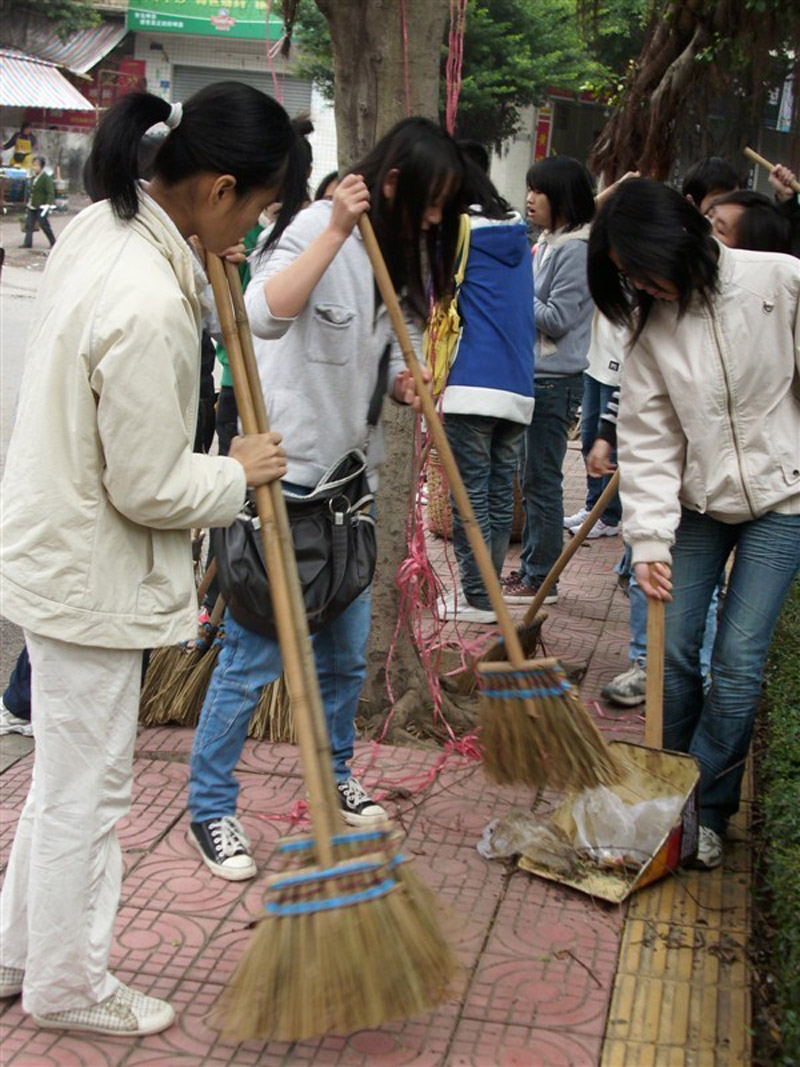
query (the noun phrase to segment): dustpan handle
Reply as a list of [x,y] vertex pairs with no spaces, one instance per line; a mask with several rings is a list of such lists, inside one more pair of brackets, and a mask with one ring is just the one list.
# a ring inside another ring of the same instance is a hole
[[647,597],[647,608],[645,723],[645,743],[649,748],[663,748],[663,692],[664,670],[665,620],[665,604],[663,600]]
[[509,661],[516,667],[524,667],[525,657],[515,627],[504,601],[500,584],[433,399],[423,376],[419,362],[414,352],[393,284],[369,219],[366,214],[361,214],[358,223],[380,292],[388,311],[407,366],[412,375],[425,419],[437,450],[474,556],[504,639]]
[[612,475],[597,501],[573,536],[565,546],[555,563],[539,587],[524,617],[522,625],[527,625],[531,623],[542,606],[551,589],[575,553],[582,545],[595,523],[617,491],[619,483],[619,471],[617,468]]
[[[298,634],[301,627],[290,590],[290,573],[299,586],[294,556],[281,545],[277,515],[286,508],[279,482],[255,488],[255,496],[281,654],[292,706],[307,787],[318,861],[324,867],[333,866],[332,830],[328,802],[330,791],[324,785],[325,770],[330,774],[330,748],[322,743],[313,726],[312,701],[321,702],[315,673],[305,670]],[[229,280],[221,259],[212,253],[207,253],[207,268],[212,287],[234,384],[234,390],[239,414],[245,434],[267,433],[269,427],[260,387],[253,390],[246,366],[243,348],[234,318]]]

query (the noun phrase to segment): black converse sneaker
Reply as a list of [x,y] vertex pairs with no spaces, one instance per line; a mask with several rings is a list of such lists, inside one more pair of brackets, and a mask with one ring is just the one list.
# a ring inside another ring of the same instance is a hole
[[232,815],[210,820],[191,823],[187,836],[188,841],[198,849],[205,864],[215,875],[231,881],[246,880],[255,876],[257,872],[256,865],[250,853],[250,843],[244,830],[237,818]]
[[387,814],[385,809],[371,799],[357,779],[351,777],[343,781],[337,782],[337,788],[339,793],[342,818],[350,825],[361,826],[378,824],[387,820]]

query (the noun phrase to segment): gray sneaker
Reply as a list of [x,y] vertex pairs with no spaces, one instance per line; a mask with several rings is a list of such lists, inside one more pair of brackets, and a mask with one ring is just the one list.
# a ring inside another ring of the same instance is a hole
[[123,984],[113,994],[99,1003],[85,1008],[79,1008],[41,1015],[33,1013],[33,1020],[40,1028],[85,1031],[101,1034],[132,1037],[157,1033],[169,1027],[175,1021],[175,1012],[169,1003],[146,995]]
[[698,849],[697,854],[692,866],[701,869],[709,870],[720,866],[723,861],[724,855],[723,843],[719,834],[709,827],[700,825],[699,830]]
[[644,703],[646,694],[646,670],[638,664],[634,663],[630,669],[618,675],[600,691],[602,698],[623,706],[634,706]]

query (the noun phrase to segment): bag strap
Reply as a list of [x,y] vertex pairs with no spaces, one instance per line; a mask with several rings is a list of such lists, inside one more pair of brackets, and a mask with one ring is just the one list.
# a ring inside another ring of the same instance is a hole
[[368,429],[374,428],[379,420],[388,384],[388,376],[391,351],[391,340],[386,346],[380,358],[376,385],[369,405],[367,417]]
[[464,279],[469,251],[471,230],[470,221],[470,216],[463,212],[460,216],[459,232],[456,253],[456,259],[457,265],[454,276],[456,295]]

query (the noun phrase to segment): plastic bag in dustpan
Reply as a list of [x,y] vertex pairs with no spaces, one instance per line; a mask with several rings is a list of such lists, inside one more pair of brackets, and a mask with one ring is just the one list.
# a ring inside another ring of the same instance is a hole
[[[590,895],[616,903],[623,901],[635,891],[671,872],[696,854],[698,831],[698,786],[700,774],[696,760],[690,756],[622,742],[611,742],[624,770],[624,779],[610,790],[629,808],[648,800],[680,795],[683,804],[673,822],[637,869],[618,864],[611,868],[602,867],[590,859],[580,859],[574,874],[556,872],[539,862],[536,856],[523,853],[518,864],[521,868],[545,878],[570,886]],[[578,828],[573,812],[577,795],[572,794],[556,809],[550,820],[552,827],[572,842],[579,857]]]

